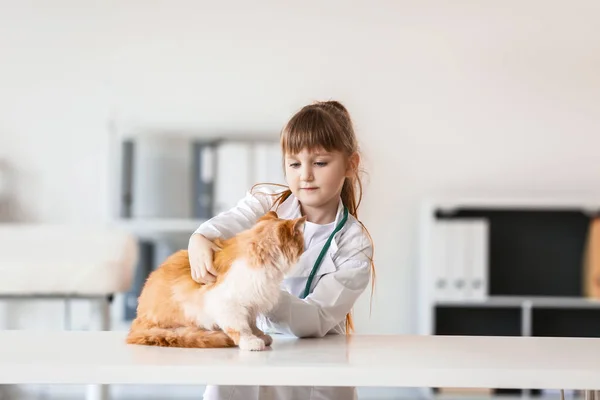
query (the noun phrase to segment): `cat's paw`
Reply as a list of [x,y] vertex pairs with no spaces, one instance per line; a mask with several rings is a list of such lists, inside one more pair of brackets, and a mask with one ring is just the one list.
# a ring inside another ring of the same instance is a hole
[[271,346],[271,345],[273,342],[273,340],[271,336],[267,334],[264,334],[260,336],[263,341],[264,341],[266,347],[267,346]]
[[264,350],[266,346],[264,341],[260,338],[253,336],[248,337],[241,337],[239,343],[239,347],[241,350],[254,351],[260,351]]

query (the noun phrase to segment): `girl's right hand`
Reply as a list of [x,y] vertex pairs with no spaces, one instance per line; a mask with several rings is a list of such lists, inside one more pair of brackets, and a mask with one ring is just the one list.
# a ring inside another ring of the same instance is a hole
[[191,276],[194,281],[204,284],[215,282],[217,273],[213,266],[214,251],[220,249],[216,245],[201,234],[192,234],[188,244],[188,253],[191,269]]

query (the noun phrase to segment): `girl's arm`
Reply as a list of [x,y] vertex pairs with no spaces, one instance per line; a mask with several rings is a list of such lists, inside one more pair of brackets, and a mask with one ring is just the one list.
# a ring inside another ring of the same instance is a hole
[[212,241],[217,238],[228,239],[234,236],[241,231],[251,228],[262,215],[263,215],[270,209],[273,202],[273,197],[267,194],[260,193],[254,194],[248,193],[245,197],[238,202],[236,206],[227,211],[221,213],[202,224],[190,237],[188,245],[188,251],[191,277],[195,281],[202,284],[207,284],[216,280],[216,272],[213,267],[213,260],[215,247]]
[[208,239],[213,240],[217,238],[228,239],[234,236],[241,231],[251,228],[261,216],[265,214],[271,207],[273,203],[273,197],[267,194],[258,193],[253,195],[249,191],[246,196],[242,199],[232,208],[215,216],[202,224],[194,233],[202,235]]
[[370,278],[370,259],[372,255],[372,245],[368,242],[361,247],[356,248],[350,258],[339,266],[337,271],[322,276],[315,288],[305,299],[298,298],[283,290],[278,304],[266,317],[265,324],[276,331],[293,335],[297,337],[323,337],[333,328],[345,320],[346,315],[351,311],[355,302],[368,285]]

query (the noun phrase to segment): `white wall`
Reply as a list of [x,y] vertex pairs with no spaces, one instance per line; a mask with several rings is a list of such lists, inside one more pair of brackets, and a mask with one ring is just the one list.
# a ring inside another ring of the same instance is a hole
[[108,218],[108,126],[110,117],[123,124],[173,128],[278,131],[287,118],[302,105],[313,100],[333,98],[343,101],[353,113],[370,175],[360,215],[374,237],[378,277],[372,316],[368,318],[368,292],[357,307],[357,326],[360,332],[401,333],[414,331],[415,307],[416,214],[419,201],[426,194],[468,191],[512,195],[549,195],[583,192],[600,193],[600,168],[597,161],[600,144],[600,4],[595,0],[572,2],[522,1],[480,2],[474,1],[434,2],[412,1],[304,2],[293,5],[263,1],[250,2],[132,1],[85,2],[69,0],[15,2],[0,0],[0,157],[6,157],[18,172],[18,194],[22,218],[50,222],[101,221]]

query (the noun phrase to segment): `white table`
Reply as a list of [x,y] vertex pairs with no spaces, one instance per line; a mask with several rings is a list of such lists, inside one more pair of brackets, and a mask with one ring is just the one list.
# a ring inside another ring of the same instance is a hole
[[185,349],[152,347],[124,344],[125,332],[55,331],[0,331],[0,384],[212,384],[235,385],[303,385],[424,387],[521,388],[600,390],[600,339],[564,338],[423,336],[353,336],[348,339],[342,336],[332,336],[321,339],[276,338],[272,348],[262,352],[247,352],[236,349]]

